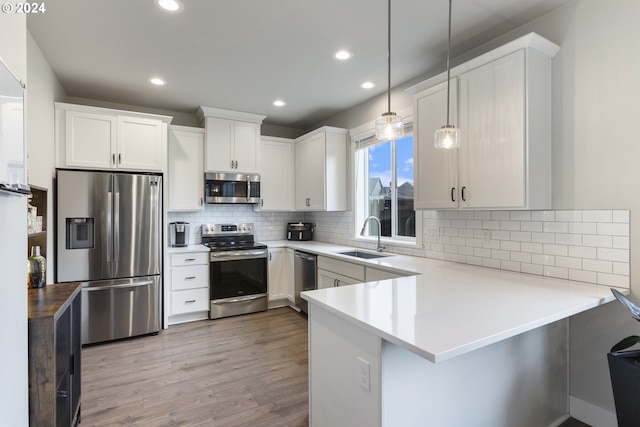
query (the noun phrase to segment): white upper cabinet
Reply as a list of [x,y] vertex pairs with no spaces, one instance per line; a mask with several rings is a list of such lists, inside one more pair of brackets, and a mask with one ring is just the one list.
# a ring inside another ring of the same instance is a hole
[[203,164],[204,140],[204,129],[179,126],[169,126],[168,182],[168,211],[199,211],[204,210],[204,168]]
[[537,34],[532,33],[451,69],[451,123],[461,129],[461,147],[457,150],[438,150],[433,147],[434,131],[446,123],[446,72],[408,89],[414,96],[416,144],[414,153],[417,163],[415,170],[416,207],[434,209],[550,209],[551,203],[551,59],[560,48]]
[[261,141],[259,165],[259,172],[261,179],[261,210],[293,210],[294,206],[294,174],[293,167],[294,145],[291,139],[262,136]]
[[297,138],[295,144],[295,209],[313,211],[346,211],[347,199],[346,191],[347,185],[346,160],[347,156],[346,129],[324,127]]
[[161,171],[165,170],[167,142],[167,126],[172,117],[61,103],[55,103],[56,115],[56,166],[95,169],[119,169],[137,171]]
[[205,125],[205,171],[210,172],[231,172],[258,173],[260,126],[265,116],[201,106],[196,114]]

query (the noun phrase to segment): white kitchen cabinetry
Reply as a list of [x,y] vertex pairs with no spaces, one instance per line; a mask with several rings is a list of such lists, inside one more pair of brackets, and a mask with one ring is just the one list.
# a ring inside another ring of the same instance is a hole
[[56,167],[64,167],[98,169],[117,169],[137,171],[161,171],[165,169],[167,145],[167,127],[172,117],[61,103],[55,103],[56,125]]
[[438,150],[433,147],[433,132],[446,122],[446,74],[440,75],[408,89],[414,96],[416,142],[414,155],[417,160],[416,173],[415,206],[419,208],[506,209],[547,209],[551,207],[551,59],[560,48],[556,45],[532,33],[451,69],[451,123],[459,127],[463,133],[460,150]]
[[263,136],[261,142],[259,165],[259,173],[261,177],[261,210],[293,210],[294,206],[294,178],[293,163],[294,149],[293,140],[289,139]]
[[295,282],[294,271],[295,253],[294,249],[286,248],[285,273],[285,292],[286,298],[291,306],[294,306],[295,302],[295,291],[294,286]]
[[209,302],[209,252],[204,246],[201,253],[191,250],[183,252],[174,252],[170,254],[170,260],[169,277],[167,286],[170,300],[168,324],[173,324],[208,318]]
[[318,288],[320,289],[353,284],[365,282],[365,266],[357,264],[342,261],[327,257],[318,256],[317,261],[317,269]]
[[265,116],[201,106],[196,114],[205,125],[205,171],[210,172],[229,172],[256,173],[258,169],[260,129],[261,124]]
[[274,307],[284,305],[281,304],[286,297],[286,282],[287,278],[286,263],[286,252],[284,248],[269,248],[268,269],[268,300],[271,306],[272,302]]
[[203,162],[204,140],[204,129],[179,126],[169,126],[168,182],[168,211],[204,211],[204,171]]
[[296,139],[295,148],[295,209],[311,211],[341,211],[346,210],[346,192],[347,184],[346,161],[347,155],[346,130],[329,127],[324,127]]

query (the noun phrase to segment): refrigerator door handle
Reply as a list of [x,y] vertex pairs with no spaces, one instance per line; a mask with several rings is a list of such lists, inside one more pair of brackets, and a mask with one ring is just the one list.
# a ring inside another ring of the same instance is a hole
[[106,223],[107,231],[106,229],[107,237],[107,263],[113,262],[113,256],[112,258],[113,250],[113,241],[112,236],[113,226],[112,222],[113,210],[113,192],[109,191],[107,194],[107,212]]
[[120,198],[120,192],[115,192],[115,204],[113,212],[114,212],[114,227],[113,240],[114,260],[116,263],[119,261],[120,253]]
[[81,288],[84,291],[95,291],[108,290],[120,288],[131,288],[135,287],[148,286],[153,284],[153,280],[144,281],[132,283],[127,283],[115,285],[96,286],[92,287],[90,286]]

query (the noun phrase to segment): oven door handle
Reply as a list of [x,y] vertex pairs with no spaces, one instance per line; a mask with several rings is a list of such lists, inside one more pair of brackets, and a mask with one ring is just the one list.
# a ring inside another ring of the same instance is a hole
[[214,304],[227,304],[234,303],[245,302],[262,298],[264,298],[266,294],[258,294],[256,295],[252,295],[235,298],[220,300],[215,300],[211,302]]
[[[267,258],[268,250],[250,251],[242,251],[233,251],[215,252],[211,252],[211,261],[219,261],[223,259],[228,259],[233,258],[240,259]],[[214,260],[214,258],[219,258],[218,260]]]

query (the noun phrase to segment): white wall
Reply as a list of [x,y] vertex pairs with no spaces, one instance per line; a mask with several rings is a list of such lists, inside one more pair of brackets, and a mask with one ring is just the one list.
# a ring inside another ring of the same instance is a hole
[[[0,376],[2,383],[0,390],[0,425],[25,427],[28,423],[27,305],[26,262],[27,244],[26,197],[0,195],[0,271],[2,275],[0,290],[0,342],[2,342],[2,362],[0,366]],[[27,82],[26,25],[26,15],[10,14],[1,13],[0,18],[0,57],[23,82]]]
[[29,84],[27,92],[27,133],[28,183],[48,190],[47,222],[46,229],[48,230],[46,251],[47,255],[47,283],[53,283],[54,277],[54,204],[53,179],[55,175],[54,128],[54,101],[60,101],[65,99],[65,93],[46,60],[30,34],[28,34],[27,47],[28,80]]

